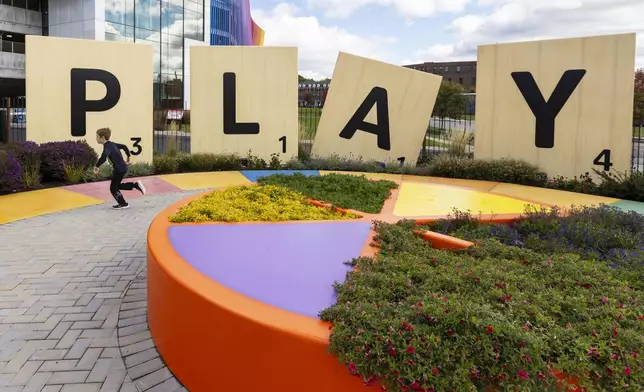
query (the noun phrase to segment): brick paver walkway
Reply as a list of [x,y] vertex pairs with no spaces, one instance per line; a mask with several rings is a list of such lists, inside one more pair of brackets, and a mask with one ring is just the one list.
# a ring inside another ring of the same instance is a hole
[[185,390],[171,374],[160,358],[150,337],[146,317],[146,291],[145,274],[147,229],[154,216],[166,206],[189,195],[195,191],[150,196],[132,201],[130,210],[113,211],[105,204],[37,217],[0,226],[0,392],[159,392]]

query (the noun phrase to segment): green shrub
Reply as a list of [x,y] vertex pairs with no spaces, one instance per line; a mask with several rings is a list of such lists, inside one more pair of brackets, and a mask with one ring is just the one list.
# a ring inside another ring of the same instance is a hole
[[597,193],[603,196],[636,201],[644,202],[644,172],[635,171],[629,172],[617,172],[613,173],[594,170],[600,176],[600,183],[598,186]]
[[316,207],[307,202],[305,198],[300,193],[286,188],[268,185],[269,186],[238,186],[219,191],[215,191],[182,207],[177,213],[170,217],[170,222],[180,223],[187,222],[238,222],[271,221],[316,220],[331,220],[354,219],[359,217],[352,214],[343,214],[336,210]]
[[644,347],[644,309],[641,290],[620,269],[614,270],[602,263],[580,259],[577,255],[563,254],[552,257],[526,249],[506,246],[492,240],[483,241],[476,247],[457,252],[435,250],[412,234],[409,221],[396,225],[377,223],[376,229],[382,250],[378,258],[360,258],[352,261],[355,270],[347,275],[346,282],[336,285],[338,303],[320,312],[320,318],[333,324],[329,349],[353,373],[367,380],[379,379],[391,391],[482,391],[491,384],[507,391],[556,391],[553,369],[578,378],[579,385],[590,390],[624,390],[639,391],[644,389],[644,372],[638,357]]
[[586,259],[606,261],[610,265],[614,267],[626,266],[631,269],[644,267],[644,216],[636,213],[623,211],[619,208],[606,205],[590,207],[586,206],[569,208],[565,217],[558,207],[527,207],[520,222],[505,224],[483,223],[469,213],[456,210],[447,217],[425,226],[429,230],[472,241],[493,238],[507,245],[527,248],[544,254],[575,253]]
[[153,174],[153,165],[149,163],[145,162],[137,162],[129,165],[128,168],[127,177],[141,177],[148,176]]
[[259,157],[252,154],[252,150],[249,150],[246,158],[243,165],[245,169],[252,170],[259,170],[266,169],[268,166],[267,162],[263,159]]
[[478,160],[441,155],[434,159],[429,165],[429,175],[441,177],[491,181],[534,186],[544,186],[547,182],[547,174],[541,170],[536,166],[520,160],[512,159]]
[[183,155],[179,158],[177,171],[182,172],[197,172],[220,171],[224,171],[241,170],[240,158],[234,154],[221,154],[199,153],[188,155]]
[[68,160],[63,160],[62,165],[64,172],[64,177],[65,181],[75,184],[79,183],[85,178],[85,174],[88,169],[87,165],[80,163],[74,161],[74,159],[70,159]]
[[386,180],[376,181],[370,181],[364,176],[358,176],[342,174],[331,174],[323,176],[306,176],[300,173],[289,175],[277,174],[259,178],[257,182],[263,185],[273,185],[286,187],[295,190],[312,199],[330,203],[337,207],[375,214],[380,212],[386,200],[391,195],[391,189],[395,189],[399,186],[395,182]]
[[180,155],[157,155],[153,157],[153,170],[155,174],[170,174],[178,172],[179,164],[179,159]]
[[588,172],[575,178],[568,178],[561,176],[556,176],[547,182],[546,187],[554,189],[587,194],[598,194],[599,192],[597,185]]

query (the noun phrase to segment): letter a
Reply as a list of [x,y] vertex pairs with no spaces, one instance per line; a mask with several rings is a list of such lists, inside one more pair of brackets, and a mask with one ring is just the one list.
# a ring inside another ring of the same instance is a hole
[[547,102],[545,100],[534,78],[530,72],[513,72],[511,75],[524,98],[534,115],[536,120],[535,135],[535,146],[538,148],[554,148],[555,119],[586,73],[586,70],[578,69],[565,71]]
[[[378,148],[389,151],[391,149],[387,91],[383,88],[379,87],[374,87],[340,133],[339,136],[346,139],[351,139],[357,130],[359,130],[376,135]],[[377,124],[367,123],[364,120],[374,105],[377,105]]]

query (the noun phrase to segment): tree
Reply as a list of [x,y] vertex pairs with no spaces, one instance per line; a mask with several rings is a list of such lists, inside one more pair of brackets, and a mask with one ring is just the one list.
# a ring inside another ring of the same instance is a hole
[[328,88],[324,88],[322,91],[321,100],[321,106],[325,106],[323,105],[325,104],[328,92]]
[[463,94],[465,91],[462,85],[447,81],[443,81],[439,90],[432,116],[433,117],[458,119],[462,117],[465,111],[467,99]]
[[311,105],[313,102],[313,97],[311,93],[307,90],[303,92],[302,98],[305,103],[309,105]]
[[640,124],[644,123],[644,68],[639,68],[635,73],[634,98],[634,107],[633,120],[635,124]]

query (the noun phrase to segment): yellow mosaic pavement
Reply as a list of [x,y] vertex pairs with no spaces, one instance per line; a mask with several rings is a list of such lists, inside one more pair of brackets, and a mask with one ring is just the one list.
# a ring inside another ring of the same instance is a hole
[[443,185],[420,183],[402,183],[393,214],[400,217],[412,217],[446,215],[450,214],[455,206],[460,210],[469,210],[474,214],[521,214],[527,206],[537,206],[537,205],[508,197],[448,186]]
[[[389,174],[331,171],[319,171],[320,176],[332,173],[350,174],[358,176],[363,175],[372,180],[383,179],[402,182],[400,192],[393,213],[401,217],[437,216],[450,214],[455,206],[460,210],[469,210],[474,214],[518,214],[524,211],[525,206],[534,203],[567,207],[574,205],[597,205],[601,203],[610,204],[621,202],[617,199],[560,191],[556,190],[493,182],[393,174]],[[40,215],[103,203],[102,200],[82,194],[80,185],[76,193],[73,186],[33,191],[0,196],[0,224]],[[250,180],[239,171],[214,172],[162,175],[154,176],[182,190],[193,190],[225,187],[252,184]],[[627,208],[644,210],[642,203],[638,203],[635,207],[629,204]]]
[[0,224],[6,223],[35,216],[68,210],[76,208],[99,204],[104,201],[60,188],[47,189],[25,192],[0,196]]

